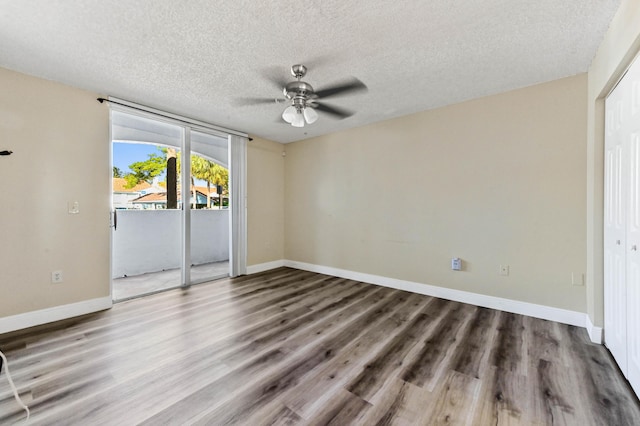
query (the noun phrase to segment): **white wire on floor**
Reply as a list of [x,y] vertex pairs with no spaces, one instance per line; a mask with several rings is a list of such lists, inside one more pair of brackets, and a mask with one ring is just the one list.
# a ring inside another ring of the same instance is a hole
[[[20,397],[13,381],[10,374],[8,366],[8,362],[6,357],[0,350],[0,358],[2,358],[3,362],[4,371],[8,380],[10,386],[13,392],[15,398],[19,405],[25,410],[27,415],[26,420],[29,420],[30,414],[29,408],[23,403]],[[2,372],[0,369],[0,376]]]

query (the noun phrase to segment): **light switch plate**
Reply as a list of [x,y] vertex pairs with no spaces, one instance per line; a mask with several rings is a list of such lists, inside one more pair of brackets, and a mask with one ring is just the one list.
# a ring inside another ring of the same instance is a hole
[[462,269],[462,260],[459,258],[452,258],[451,261],[451,269],[455,271],[461,271]]

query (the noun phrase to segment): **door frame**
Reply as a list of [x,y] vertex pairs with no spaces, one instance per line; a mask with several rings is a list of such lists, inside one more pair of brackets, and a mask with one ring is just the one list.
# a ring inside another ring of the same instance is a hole
[[[228,142],[229,170],[229,275],[232,277],[246,274],[247,245],[246,222],[246,151],[248,138],[247,134],[175,114],[166,112],[117,98],[111,97],[101,100],[109,102],[110,110],[109,140],[110,146],[110,162],[113,166],[113,145],[112,112],[117,111],[182,127],[183,133],[181,150],[183,154],[191,155],[191,132],[196,131],[219,137],[226,137]],[[201,282],[191,282],[190,264],[191,258],[191,208],[190,201],[191,191],[181,190],[182,209],[181,220],[181,278],[180,287],[184,288]],[[110,295],[113,300],[113,230],[110,234]],[[191,166],[190,161],[185,161],[181,170],[181,182],[190,182]],[[115,226],[114,206],[112,197],[111,201],[110,224],[111,229]],[[111,166],[108,171],[113,171]]]

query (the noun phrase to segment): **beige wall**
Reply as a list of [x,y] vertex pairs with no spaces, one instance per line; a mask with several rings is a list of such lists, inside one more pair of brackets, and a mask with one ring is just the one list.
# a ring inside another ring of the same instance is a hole
[[604,100],[628,67],[640,48],[640,0],[623,0],[591,65],[588,75],[587,173],[587,312],[592,322],[598,326],[602,326],[604,317],[603,296],[603,217],[604,147]]
[[[587,76],[579,76],[384,122],[286,146],[257,138],[248,145],[248,265],[284,258],[364,272],[588,312],[595,325],[602,325],[602,200],[603,100],[640,48],[640,0],[623,0]],[[0,68],[0,150],[13,149],[14,155],[0,158],[0,223],[4,224],[0,254],[0,290],[4,296],[0,298],[1,317],[109,295],[109,155],[107,107],[96,102],[94,94]],[[587,288],[570,286],[570,273],[587,272]],[[464,258],[466,271],[458,273],[448,270],[451,255]],[[64,271],[64,284],[50,284],[50,272],[59,268]],[[80,215],[67,214],[67,201],[80,201]],[[497,264],[510,264],[511,276],[497,277]],[[284,148],[288,154],[286,160],[280,155]]]
[[247,158],[247,212],[248,243],[247,264],[254,265],[284,259],[284,170],[283,145],[278,143],[258,138],[248,143]]
[[[287,145],[285,165],[285,255],[287,259],[585,312],[586,308],[585,287],[572,286],[571,273],[582,274],[586,268],[586,74]],[[465,267],[463,272],[450,271],[450,260],[452,256],[462,257]],[[509,264],[511,271],[508,277],[498,276],[499,264]]]
[[[110,176],[109,114],[107,105],[98,103],[96,94],[0,68],[0,150],[14,150],[14,155],[0,158],[0,222],[2,226],[0,255],[0,318],[83,301],[110,296],[110,242],[109,238]],[[284,168],[281,144],[255,138],[248,146],[248,264],[255,264],[282,259],[284,252]],[[77,215],[67,214],[68,201],[79,201],[81,212]],[[63,270],[64,283],[51,284],[51,272],[55,270]]]
[[[0,150],[14,150],[13,156],[0,157],[0,222],[2,229],[0,251],[0,317],[7,316],[102,297],[109,295],[109,123],[108,108],[95,100],[98,95],[0,68]],[[81,213],[77,215],[67,214],[68,201],[79,201]],[[64,283],[51,284],[52,270],[63,270]]]

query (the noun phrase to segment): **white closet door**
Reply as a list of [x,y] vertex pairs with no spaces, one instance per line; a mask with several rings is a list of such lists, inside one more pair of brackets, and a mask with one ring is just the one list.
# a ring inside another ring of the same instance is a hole
[[622,138],[623,97],[624,93],[623,88],[619,85],[606,100],[605,179],[604,245],[605,281],[605,342],[623,372],[627,370],[627,341],[626,294],[626,229],[627,165],[625,161],[628,157]]
[[605,342],[636,393],[640,396],[640,60],[636,60],[606,101],[605,146],[605,210],[604,214],[605,288]]
[[623,144],[629,144],[629,197],[627,231],[627,244],[628,248],[627,265],[627,295],[626,304],[627,326],[627,378],[638,396],[640,393],[640,61],[636,60],[625,76],[625,88],[624,100],[626,117],[623,122],[622,130]]

